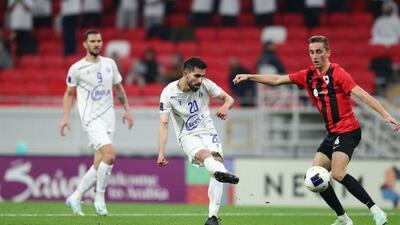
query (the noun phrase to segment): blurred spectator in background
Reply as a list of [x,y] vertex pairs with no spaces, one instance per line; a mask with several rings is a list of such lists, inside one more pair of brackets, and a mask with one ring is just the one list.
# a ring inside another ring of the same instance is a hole
[[147,33],[146,38],[159,38],[165,40],[169,39],[170,31],[169,27],[164,25],[165,9],[165,2],[162,0],[145,0],[144,4],[143,13],[143,17],[144,27],[147,29]]
[[144,1],[143,14],[143,19],[145,28],[150,29],[153,27],[162,25],[164,20],[165,12],[165,2],[162,0],[146,0]]
[[304,5],[304,21],[307,28],[314,28],[319,26],[320,24],[320,16],[325,6],[325,0],[305,0]]
[[256,86],[254,82],[245,82],[241,83],[238,85],[234,85],[232,81],[238,73],[239,74],[249,74],[250,72],[249,70],[241,65],[240,64],[239,60],[235,57],[231,57],[229,61],[230,71],[230,73],[228,77],[228,82],[234,95],[235,96],[239,99],[240,105],[243,107],[251,107],[255,106],[255,100]]
[[33,10],[34,24],[34,28],[36,29],[44,27],[52,27],[52,1],[50,0],[34,0]]
[[219,4],[219,8],[218,10],[221,17],[222,23],[225,26],[236,26],[237,24],[237,19],[240,14],[240,0],[220,0]]
[[10,41],[9,41],[4,38],[2,30],[0,30],[0,70],[4,69],[5,68],[12,68],[13,66],[13,60],[10,53]]
[[160,78],[160,83],[165,84],[167,84],[178,79],[182,76],[183,70],[183,64],[184,60],[182,55],[178,52],[174,52],[172,56],[172,62],[171,66],[167,67],[166,67],[165,71],[161,73]]
[[253,9],[255,16],[255,23],[257,26],[261,26],[272,25],[273,23],[273,17],[275,13],[277,10],[277,5],[276,0],[253,0]]
[[99,28],[101,25],[101,16],[103,11],[102,2],[101,0],[83,0],[82,9],[83,20],[82,21],[81,26],[84,27],[95,26],[93,27]]
[[144,85],[148,83],[152,83],[156,82],[159,78],[159,65],[156,59],[156,54],[154,49],[152,48],[147,48],[145,51],[142,59],[137,59],[132,66],[126,78],[126,83],[129,84],[135,83],[140,85]]
[[381,187],[381,191],[383,199],[389,200],[393,203],[393,208],[397,208],[400,207],[399,201],[400,199],[399,191],[398,186],[396,190],[397,182],[400,182],[400,171],[396,166],[392,166],[385,171],[384,179],[384,183]]
[[78,24],[78,18],[81,12],[81,4],[80,0],[62,0],[61,3],[62,28],[64,47],[64,54],[67,55],[74,54],[76,51],[76,31]]
[[388,47],[395,44],[399,43],[400,39],[400,21],[397,10],[398,10],[397,5],[394,1],[389,1],[382,4],[382,15],[375,19],[373,25],[371,34],[372,34],[371,44],[380,44],[384,45]]
[[341,12],[346,12],[347,10],[347,1],[339,0],[327,0],[327,2],[326,9],[328,13]]
[[32,34],[33,24],[33,13],[32,11],[34,2],[31,0],[9,0],[7,6],[9,17],[9,26],[13,33],[14,38],[16,45],[16,51],[19,56],[26,54],[33,54],[37,52],[37,45],[35,40]]
[[214,0],[192,0],[191,9],[190,22],[192,27],[205,26],[209,25],[213,14]]
[[138,22],[138,18],[139,2],[138,0],[120,0],[119,3],[116,16],[116,27],[119,29],[124,29],[126,28],[131,29],[136,27]]
[[278,56],[275,51],[275,45],[272,41],[268,41],[263,44],[263,49],[261,54],[257,62],[257,69],[258,73],[264,74],[267,73],[280,74],[284,74],[287,72],[286,71]]
[[388,56],[378,56],[380,57],[375,57],[371,59],[369,67],[370,70],[374,71],[374,72],[376,76],[375,81],[375,85],[376,89],[375,94],[378,95],[382,96],[389,86],[391,84],[395,81],[393,66],[393,62],[391,58]]

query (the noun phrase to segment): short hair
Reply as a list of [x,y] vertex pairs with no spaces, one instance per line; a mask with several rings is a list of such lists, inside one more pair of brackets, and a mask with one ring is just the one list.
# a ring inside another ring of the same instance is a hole
[[89,35],[92,34],[100,34],[100,32],[96,29],[90,29],[86,31],[85,30],[84,37],[84,41],[86,41],[87,40]]
[[183,66],[183,70],[189,72],[194,71],[195,68],[204,69],[208,68],[207,67],[206,63],[201,59],[196,57],[191,57],[184,62]]
[[323,43],[324,48],[327,50],[331,49],[329,47],[329,43],[328,39],[324,36],[320,35],[314,35],[309,38],[309,42],[310,44],[313,43]]

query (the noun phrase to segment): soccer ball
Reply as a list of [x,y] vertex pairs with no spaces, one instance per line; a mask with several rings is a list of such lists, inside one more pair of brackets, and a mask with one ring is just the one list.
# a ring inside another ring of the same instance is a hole
[[330,181],[330,173],[324,168],[320,166],[314,166],[310,168],[309,168],[306,173],[304,179],[305,186],[311,191],[314,192],[321,192],[327,189],[329,185]]

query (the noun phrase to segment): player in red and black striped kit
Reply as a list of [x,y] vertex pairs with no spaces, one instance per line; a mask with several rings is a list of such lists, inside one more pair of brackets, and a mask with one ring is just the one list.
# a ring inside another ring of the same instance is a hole
[[[269,74],[265,75],[247,74],[238,74],[233,81],[235,84],[247,80],[255,81],[261,83],[271,85],[276,85],[293,83],[306,89],[311,99],[324,119],[328,133],[315,154],[313,162],[314,166],[322,166],[331,171],[333,178],[345,186],[348,191],[370,209],[375,221],[376,225],[382,225],[387,224],[387,216],[373,201],[369,195],[361,185],[354,177],[347,173],[347,166],[351,159],[354,150],[361,138],[361,131],[359,123],[352,110],[351,94],[357,96],[365,103],[381,115],[385,122],[392,125],[394,131],[400,130],[400,123],[388,113],[378,101],[355,83],[350,74],[345,71],[340,65],[329,62],[330,52],[328,40],[325,36],[312,36],[309,40],[309,54],[312,61],[313,65],[306,69],[289,75],[277,75]],[[330,185],[329,188],[319,194],[336,213],[339,218],[331,225],[353,225],[352,220],[348,217],[336,195],[333,188]]]

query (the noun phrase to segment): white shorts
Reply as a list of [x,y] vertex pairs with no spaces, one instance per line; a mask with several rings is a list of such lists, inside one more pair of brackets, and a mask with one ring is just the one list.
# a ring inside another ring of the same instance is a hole
[[102,146],[112,143],[113,137],[114,132],[108,130],[100,123],[96,122],[92,122],[89,126],[84,128],[89,140],[89,148],[91,148],[95,150],[99,150]]
[[209,133],[207,134],[201,134],[191,135],[185,136],[181,139],[180,144],[182,148],[188,157],[189,161],[194,165],[199,166],[204,166],[203,163],[202,163],[195,158],[196,153],[200,151],[201,150],[205,149],[210,151],[210,153],[217,153],[222,157],[223,157],[222,146],[222,144],[217,133]]

